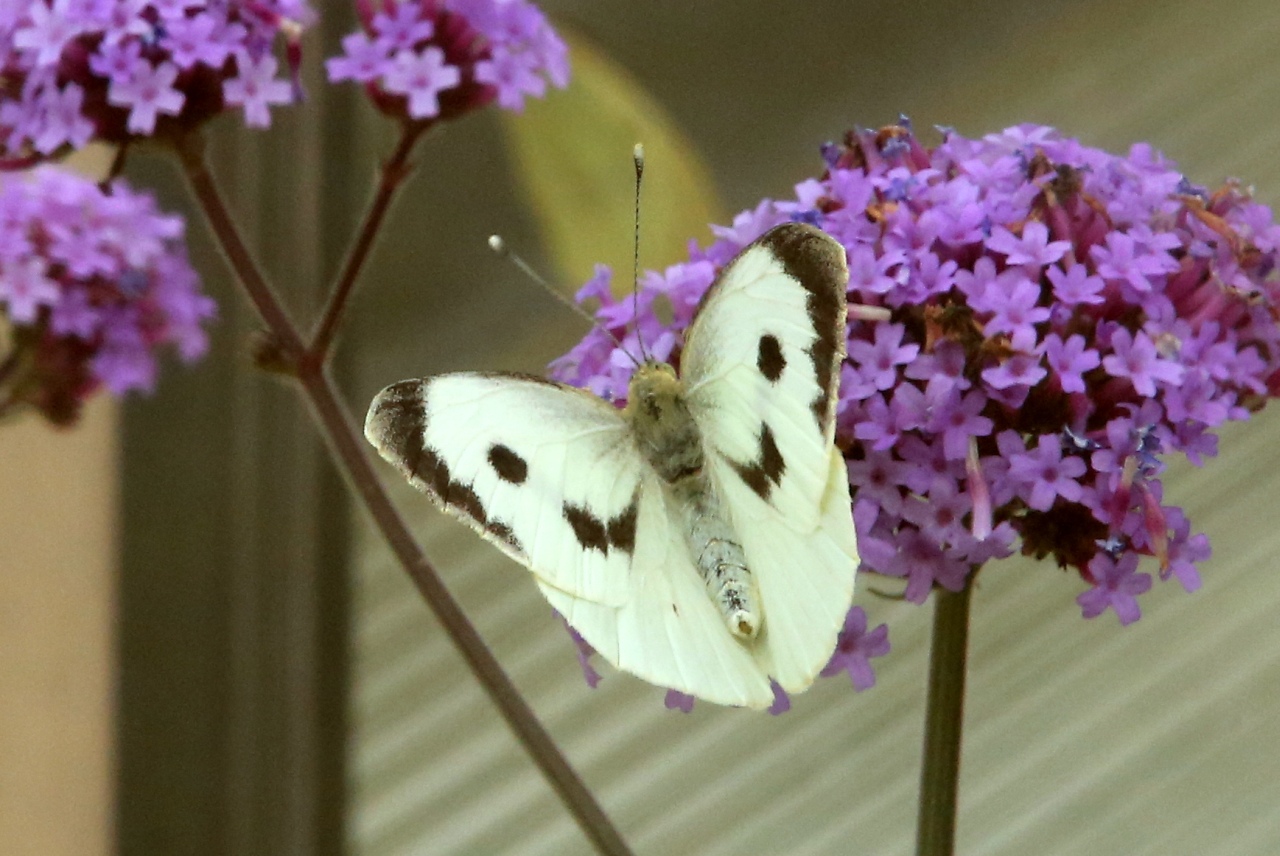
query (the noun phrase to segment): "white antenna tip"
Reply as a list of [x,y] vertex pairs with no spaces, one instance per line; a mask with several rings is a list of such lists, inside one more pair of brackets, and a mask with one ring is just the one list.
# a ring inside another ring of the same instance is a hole
[[636,143],[633,149],[633,159],[637,166],[637,168],[642,168],[644,163],[645,157],[644,147],[642,143]]
[[505,255],[507,251],[507,247],[504,240],[499,235],[495,234],[488,237],[488,245],[492,251],[499,255]]

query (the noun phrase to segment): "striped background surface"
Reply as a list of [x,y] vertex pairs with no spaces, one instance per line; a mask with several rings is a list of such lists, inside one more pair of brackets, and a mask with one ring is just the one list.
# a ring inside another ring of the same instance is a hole
[[[1169,478],[1169,499],[1186,507],[1196,530],[1208,533],[1215,547],[1201,592],[1186,596],[1175,583],[1158,584],[1143,600],[1144,619],[1121,629],[1112,615],[1084,622],[1073,601],[1083,584],[1053,567],[1016,559],[986,568],[976,591],[961,802],[960,852],[990,854],[1275,854],[1280,846],[1280,608],[1279,415],[1265,411],[1252,423],[1223,431],[1222,455],[1203,470],[1175,466]],[[859,594],[874,622],[889,621],[894,652],[879,662],[879,686],[856,696],[841,679],[823,680],[780,718],[701,705],[689,716],[665,710],[660,690],[610,672],[596,691],[584,685],[568,639],[524,572],[404,488],[402,506],[419,521],[428,552],[534,708],[640,854],[907,854],[912,850],[929,610]],[[922,127],[936,121],[975,135],[1024,120],[1054,123],[1094,144],[1122,151],[1132,140],[1151,139],[1200,183],[1238,174],[1257,184],[1263,200],[1280,199],[1280,49],[1280,8],[1260,0],[1220,3],[1075,3],[1022,11],[993,25],[988,40],[973,38],[971,60],[937,78],[927,55],[898,56],[883,66],[888,88]],[[357,856],[404,854],[578,854],[590,850],[475,684],[403,575],[357,514],[362,529],[357,546],[350,841]],[[565,319],[556,339],[549,330],[500,352],[475,344],[475,368],[489,367],[519,351],[532,371],[572,342],[573,321]],[[820,140],[859,118],[832,108],[830,90],[801,129]],[[370,359],[359,380],[369,391],[411,372]],[[777,194],[806,173],[798,170],[769,185]],[[840,84],[853,92],[878,84],[864,79]],[[743,14],[758,23],[761,3]]]

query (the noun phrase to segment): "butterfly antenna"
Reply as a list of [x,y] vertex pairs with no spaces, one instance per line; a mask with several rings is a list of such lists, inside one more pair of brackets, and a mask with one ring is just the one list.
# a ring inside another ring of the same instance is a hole
[[638,320],[639,306],[638,286],[639,272],[640,216],[641,189],[645,158],[643,143],[636,143],[633,149],[633,160],[635,172],[633,262],[633,316],[636,320],[636,334],[638,345],[645,362],[653,361],[645,349]]
[[607,329],[599,326],[595,317],[576,302],[554,288],[521,257],[512,251],[501,237],[497,234],[489,236],[488,245],[497,255],[510,261],[527,276],[565,306],[584,319],[593,327],[598,327],[614,344],[620,350],[624,350],[621,342]]

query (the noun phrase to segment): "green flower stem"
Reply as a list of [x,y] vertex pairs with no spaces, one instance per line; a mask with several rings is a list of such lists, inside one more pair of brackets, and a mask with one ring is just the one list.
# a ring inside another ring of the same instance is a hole
[[934,593],[934,612],[917,823],[917,856],[951,856],[954,851],[962,733],[970,607],[973,574],[959,593],[938,588]]
[[629,856],[632,852],[586,785],[556,745],[482,639],[423,552],[388,495],[365,450],[365,445],[321,361],[306,359],[308,348],[244,243],[205,160],[203,141],[196,135],[181,139],[176,146],[188,183],[235,274],[268,327],[278,356],[292,367],[315,420],[328,445],[334,461],[360,499],[401,564],[495,706],[597,850],[608,856]]

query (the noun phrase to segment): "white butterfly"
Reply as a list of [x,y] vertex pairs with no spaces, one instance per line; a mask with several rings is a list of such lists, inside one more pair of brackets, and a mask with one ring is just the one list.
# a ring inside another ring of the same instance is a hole
[[648,362],[635,370],[623,411],[580,389],[516,374],[459,373],[393,384],[375,397],[366,420],[366,436],[415,486],[529,569],[551,605],[612,665],[656,684],[720,704],[764,708],[774,701],[770,677],[789,693],[807,689],[831,655],[852,598],[857,558],[846,467],[833,439],[839,366],[844,356],[847,272],[843,247],[816,228],[797,223],[778,226],[742,251],[725,269],[704,298],[687,336],[679,376],[670,365]]

